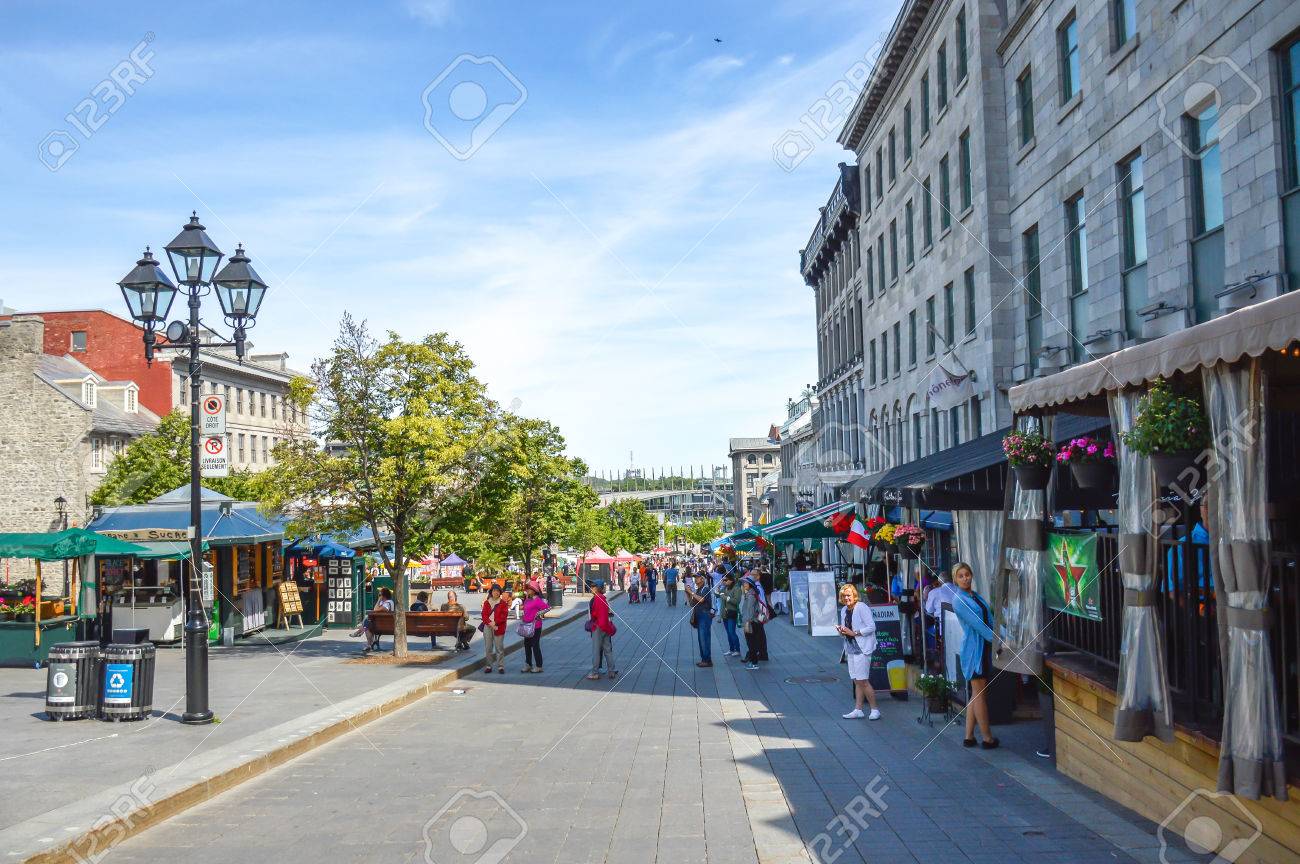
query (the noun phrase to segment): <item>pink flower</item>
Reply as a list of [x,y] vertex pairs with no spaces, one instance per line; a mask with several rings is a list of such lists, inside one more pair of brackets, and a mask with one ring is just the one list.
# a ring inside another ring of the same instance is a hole
[[1097,453],[1099,448],[1094,444],[1089,444],[1086,449],[1089,455],[1094,455]]

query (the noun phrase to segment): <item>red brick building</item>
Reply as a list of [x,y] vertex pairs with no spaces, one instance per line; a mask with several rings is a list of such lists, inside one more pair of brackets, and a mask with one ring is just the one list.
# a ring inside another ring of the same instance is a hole
[[160,417],[172,410],[173,374],[171,361],[158,357],[151,367],[146,364],[143,351],[142,331],[130,321],[101,310],[82,310],[59,312],[33,312],[45,321],[44,353],[56,356],[71,355],[78,361],[109,381],[133,381],[138,385],[140,403]]

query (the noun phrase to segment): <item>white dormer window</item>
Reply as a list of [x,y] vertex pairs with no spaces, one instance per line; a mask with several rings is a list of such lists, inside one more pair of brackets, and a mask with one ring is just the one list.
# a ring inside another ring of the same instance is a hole
[[138,413],[138,387],[132,386],[126,389],[124,404],[126,413]]
[[85,380],[82,386],[82,402],[91,408],[96,408],[96,385],[94,381],[90,380]]

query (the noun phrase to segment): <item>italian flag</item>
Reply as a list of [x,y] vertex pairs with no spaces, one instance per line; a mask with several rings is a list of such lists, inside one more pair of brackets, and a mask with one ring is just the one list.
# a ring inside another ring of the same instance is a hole
[[865,527],[859,519],[854,518],[846,538],[848,542],[859,548],[866,549],[869,545],[869,541]]

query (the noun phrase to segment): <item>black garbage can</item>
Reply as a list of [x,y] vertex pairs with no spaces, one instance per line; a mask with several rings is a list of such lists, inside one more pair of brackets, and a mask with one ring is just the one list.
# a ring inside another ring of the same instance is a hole
[[139,645],[149,642],[149,628],[115,628],[112,632],[112,644],[127,645]]
[[100,646],[98,641],[77,641],[52,646],[49,653],[47,671],[46,717],[54,721],[82,719],[96,716],[98,708],[99,686]]
[[101,649],[101,667],[100,718],[109,721],[131,721],[143,719],[150,714],[152,707],[156,648],[153,644],[131,645],[113,643]]
[[547,603],[550,608],[560,608],[563,604],[563,587],[557,578],[549,584],[547,590]]

